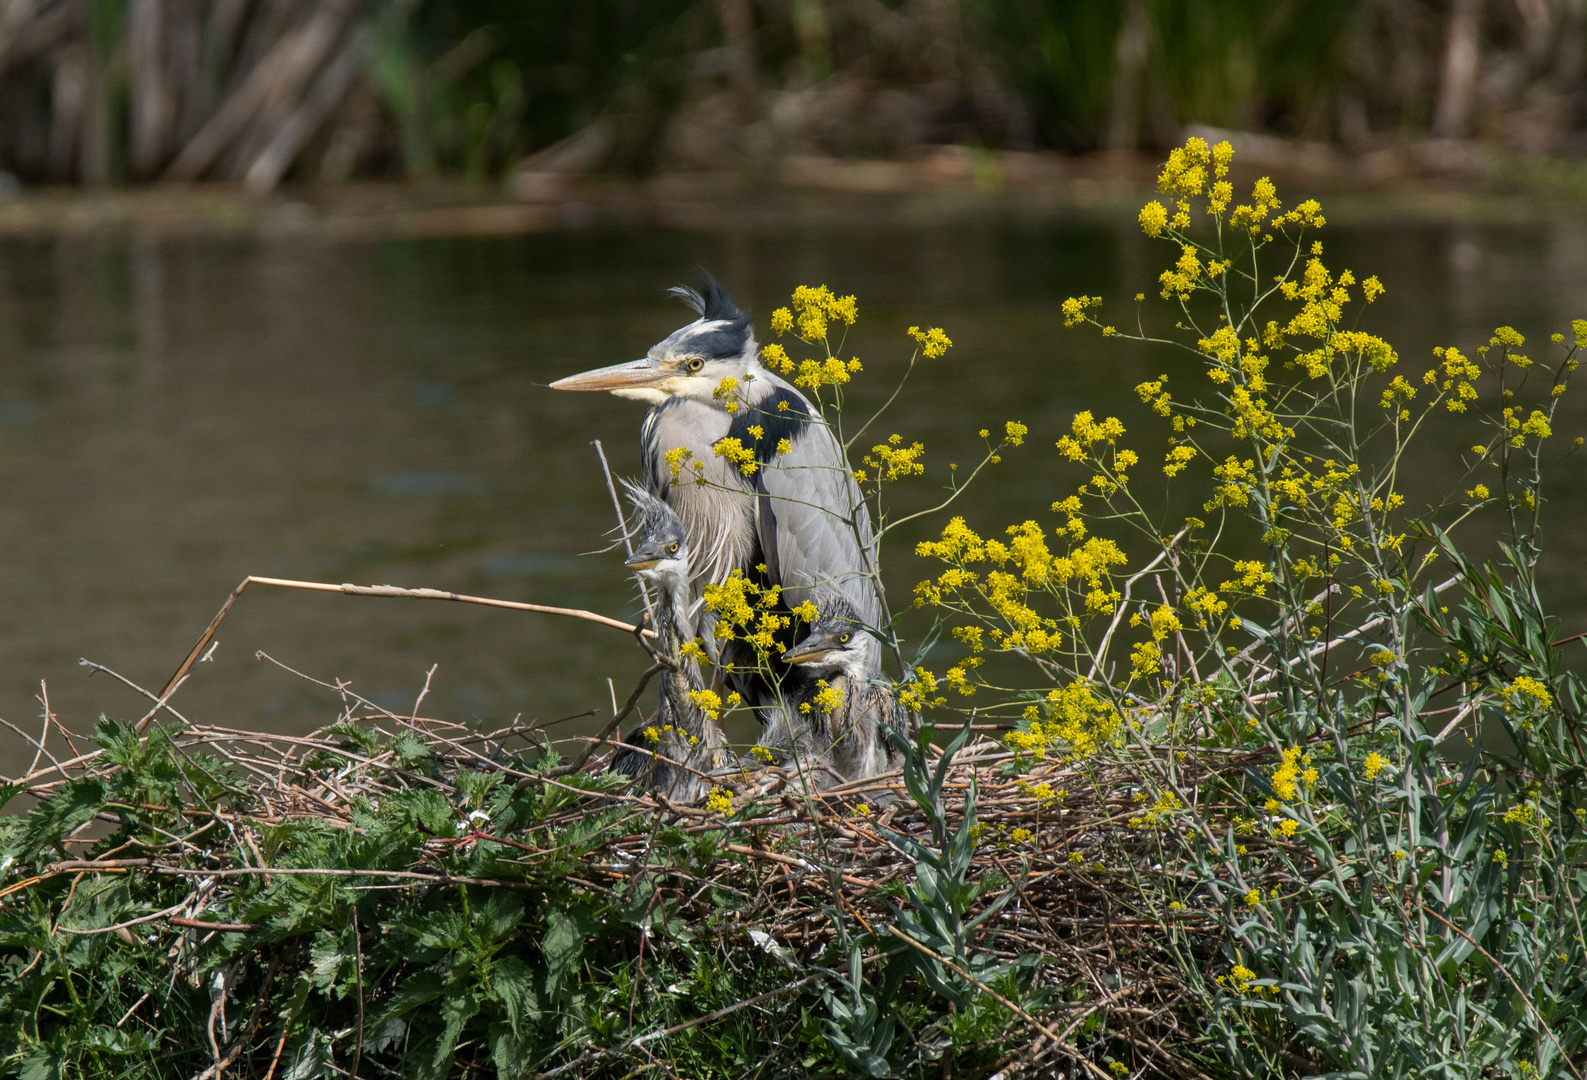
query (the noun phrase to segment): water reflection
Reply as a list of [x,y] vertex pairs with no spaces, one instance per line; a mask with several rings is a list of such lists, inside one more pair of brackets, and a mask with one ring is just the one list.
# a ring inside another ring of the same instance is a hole
[[[534,237],[325,245],[310,241],[54,239],[0,244],[0,482],[9,512],[0,517],[0,717],[35,728],[40,678],[69,729],[86,731],[99,711],[127,719],[144,711],[130,691],[77,668],[85,655],[153,688],[162,683],[233,586],[246,574],[433,587],[635,616],[638,599],[606,545],[614,517],[591,440],[601,438],[617,472],[633,473],[640,406],[594,395],[553,395],[543,384],[572,371],[635,357],[685,317],[661,290],[708,264],[763,317],[799,283],[825,282],[860,296],[863,314],[848,347],[867,364],[854,404],[871,407],[907,358],[906,325],[943,324],[957,344],[946,360],[925,365],[885,426],[926,442],[929,474],[899,504],[913,510],[941,491],[950,463],[975,457],[978,428],[1018,418],[1031,426],[1031,441],[955,509],[989,527],[1042,514],[1077,482],[1044,452],[1080,407],[1107,411],[1160,438],[1129,387],[1162,372],[1192,378],[1193,358],[1111,345],[1063,328],[1057,302],[1081,291],[1118,299],[1148,291],[1164,254],[1124,225],[1053,219],[898,230],[857,226],[778,233],[574,232]],[[330,720],[336,707],[327,693],[254,658],[257,650],[323,679],[340,678],[391,708],[410,706],[430,664],[440,664],[427,709],[463,719],[552,718],[607,706],[644,665],[624,636],[585,624],[451,605],[251,589],[223,625],[218,652],[183,688],[176,704],[195,720],[302,730]],[[1587,313],[1587,236],[1582,225],[1332,229],[1329,260],[1379,274],[1390,290],[1369,321],[1418,361],[1436,343],[1475,345],[1500,321],[1536,339]],[[1554,475],[1549,594],[1572,632],[1581,621],[1579,465],[1570,461]],[[1459,479],[1454,449],[1472,440],[1444,421],[1411,473],[1429,494]],[[918,574],[906,535],[886,560],[893,586],[906,590]],[[1582,430],[1582,406],[1568,398],[1561,434]]]

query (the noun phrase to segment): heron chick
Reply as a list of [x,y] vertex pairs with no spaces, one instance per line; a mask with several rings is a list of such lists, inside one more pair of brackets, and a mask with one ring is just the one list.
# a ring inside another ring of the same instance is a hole
[[694,640],[690,622],[690,551],[683,524],[670,507],[637,485],[624,482],[637,516],[637,543],[624,564],[658,592],[655,619],[657,661],[663,666],[659,707],[649,722],[624,737],[625,745],[614,756],[608,768],[627,775],[649,790],[660,792],[673,801],[688,803],[701,800],[711,784],[703,775],[727,763],[727,739],[719,723],[709,715],[701,701],[704,685],[697,659],[685,655],[684,642]]
[[780,658],[806,675],[800,683],[803,692],[787,712],[792,729],[785,733],[768,733],[777,749],[791,748],[799,756],[808,756],[852,781],[878,775],[893,767],[886,729],[907,731],[907,721],[891,683],[880,676],[880,644],[843,596],[829,593],[816,600],[820,613],[805,638]]

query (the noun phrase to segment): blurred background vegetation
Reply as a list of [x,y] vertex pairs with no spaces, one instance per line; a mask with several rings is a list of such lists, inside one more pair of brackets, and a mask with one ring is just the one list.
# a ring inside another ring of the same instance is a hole
[[945,143],[1001,151],[1161,151],[1196,123],[1303,141],[1356,157],[1389,151],[1438,160],[1479,145],[1511,157],[1576,157],[1587,153],[1587,86],[1583,82],[1584,0],[0,0],[0,166],[13,184],[226,179],[266,192],[282,182],[456,176],[478,181],[600,172],[633,175],[689,169],[762,173],[793,157],[902,158]]

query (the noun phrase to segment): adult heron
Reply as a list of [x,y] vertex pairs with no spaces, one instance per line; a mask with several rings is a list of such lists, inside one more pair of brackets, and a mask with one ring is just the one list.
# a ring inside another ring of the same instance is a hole
[[699,801],[709,784],[704,775],[727,764],[727,739],[719,724],[706,712],[699,698],[704,685],[697,661],[684,654],[683,642],[694,637],[689,625],[690,589],[689,550],[681,521],[668,505],[637,486],[625,483],[636,514],[636,544],[625,565],[658,591],[656,621],[656,658],[666,669],[662,677],[658,710],[649,722],[627,736],[608,768],[625,774],[647,788],[684,803]]
[[[816,408],[794,387],[762,364],[749,313],[739,309],[730,293],[703,269],[701,290],[678,286],[668,291],[693,309],[698,317],[653,346],[643,358],[566,377],[550,384],[558,390],[603,391],[651,405],[640,435],[646,489],[669,504],[681,519],[691,551],[694,586],[724,582],[736,570],[779,587],[790,608],[813,597],[816,589],[842,596],[860,623],[877,628],[886,624],[873,570],[873,530],[841,444]],[[732,684],[761,709],[762,723],[783,696],[774,684],[744,673],[756,663],[745,644],[728,641],[721,657]],[[709,618],[698,627],[714,650]],[[723,440],[737,440],[738,456],[717,452],[730,446]]]

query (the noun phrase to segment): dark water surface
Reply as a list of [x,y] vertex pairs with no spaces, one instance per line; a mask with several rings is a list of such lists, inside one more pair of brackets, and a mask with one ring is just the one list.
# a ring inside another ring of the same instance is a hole
[[[543,384],[574,371],[636,357],[687,315],[661,291],[708,265],[764,320],[796,284],[823,282],[860,298],[861,316],[849,346],[867,365],[853,392],[858,407],[875,402],[908,358],[907,325],[943,325],[956,343],[947,358],[925,365],[882,427],[927,444],[929,471],[899,506],[917,507],[944,483],[948,463],[977,455],[976,429],[1016,419],[1031,425],[1031,440],[956,508],[987,531],[1035,516],[1080,479],[1057,468],[1051,443],[1082,407],[1125,418],[1149,466],[1163,436],[1130,388],[1164,370],[1193,376],[1185,361],[1062,329],[1059,301],[1078,292],[1122,299],[1150,285],[1172,253],[1141,238],[1131,226],[1062,219],[868,231],[852,225],[790,232],[583,231],[515,238],[320,244],[307,240],[58,239],[0,243],[0,717],[36,733],[41,679],[67,728],[88,731],[98,713],[135,720],[145,709],[135,692],[77,666],[87,656],[152,689],[164,682],[230,591],[246,574],[429,587],[634,616],[636,599],[615,554],[595,554],[615,520],[590,440],[601,437],[618,473],[633,474],[641,406],[603,396],[554,394]],[[335,696],[254,657],[258,650],[324,681],[339,678],[388,707],[410,707],[430,665],[439,664],[425,713],[492,724],[609,709],[608,676],[622,697],[646,662],[622,633],[568,620],[430,602],[350,598],[252,587],[222,626],[213,663],[202,665],[173,702],[194,721],[302,732],[335,718]],[[1587,227],[1580,224],[1330,229],[1328,262],[1379,275],[1390,291],[1369,316],[1419,373],[1433,344],[1477,345],[1499,322],[1515,325],[1546,355],[1546,334],[1587,313]],[[1584,629],[1582,460],[1570,458],[1553,477],[1548,595],[1569,630]],[[1472,431],[1442,423],[1410,471],[1428,493],[1455,483]],[[888,555],[888,577],[901,598],[922,573],[906,536]],[[14,775],[33,755],[7,732],[0,771]],[[1560,435],[1584,431],[1584,404],[1567,397]]]

